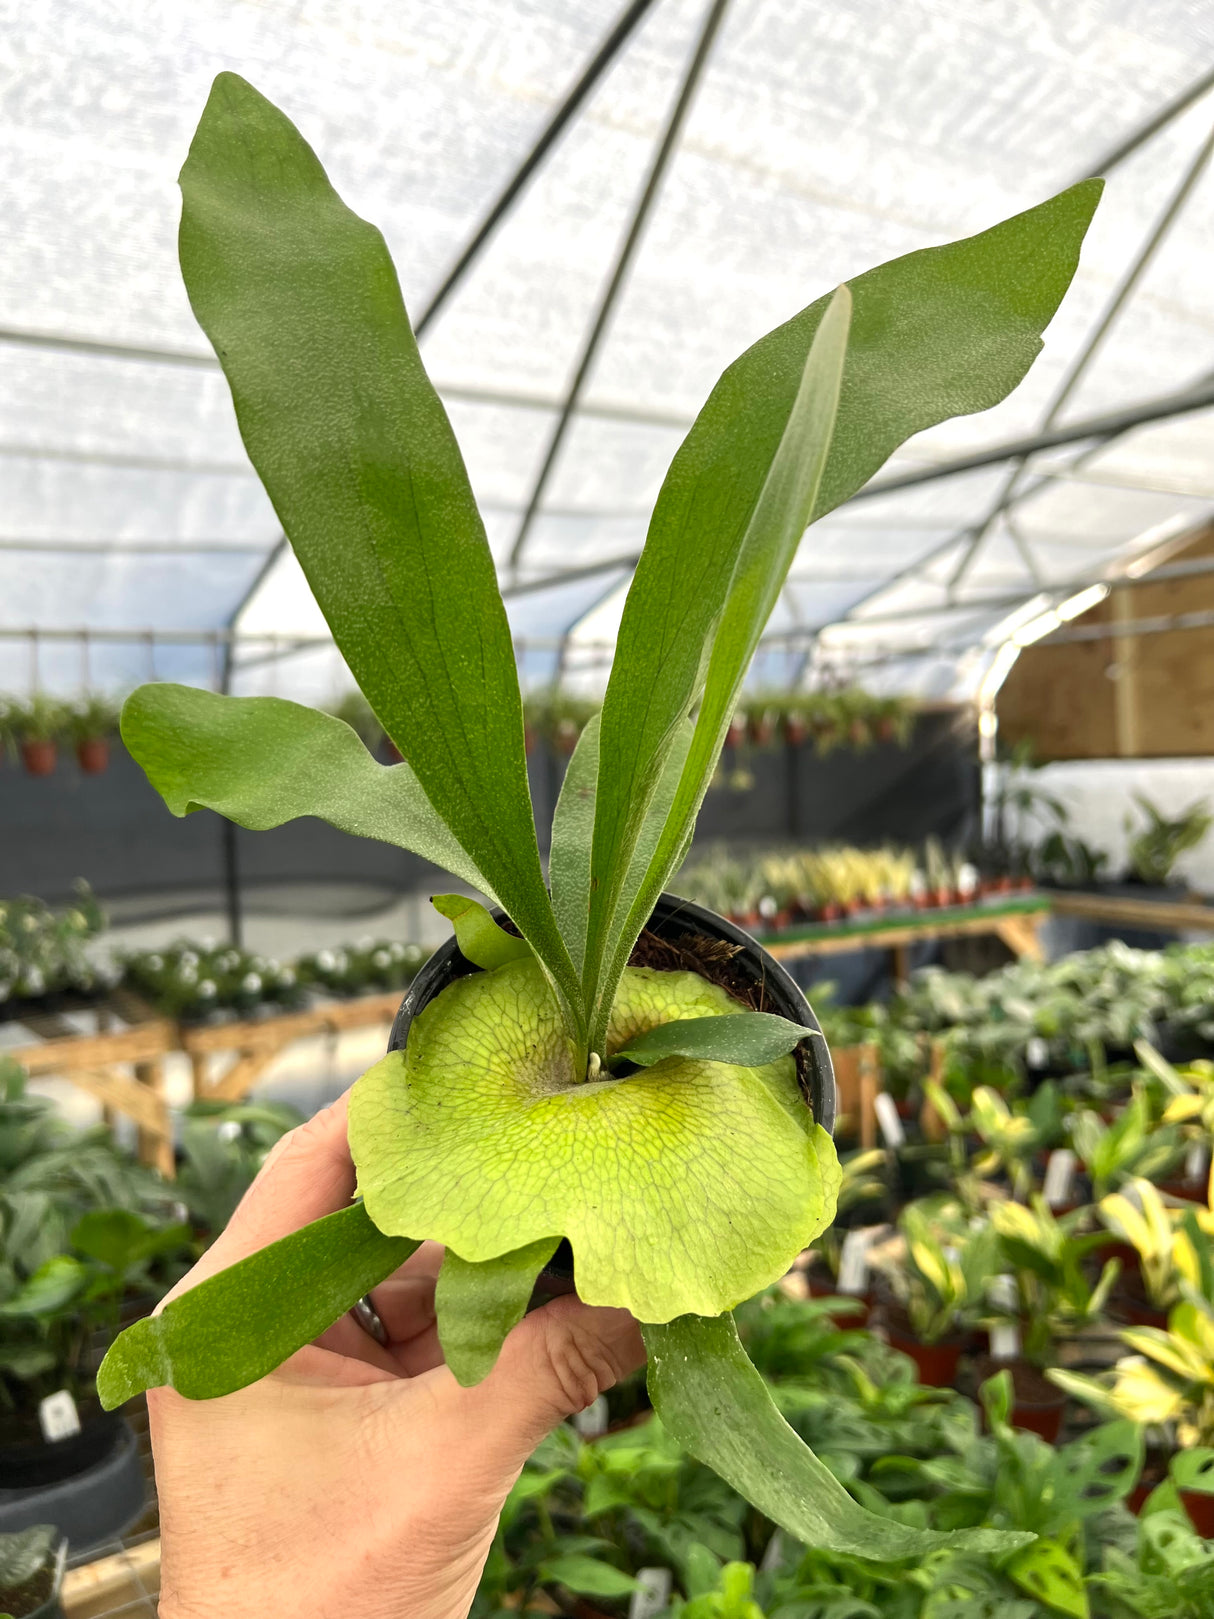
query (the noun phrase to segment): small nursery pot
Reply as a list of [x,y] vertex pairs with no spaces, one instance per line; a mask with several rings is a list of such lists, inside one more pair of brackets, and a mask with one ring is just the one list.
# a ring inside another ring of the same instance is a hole
[[1197,1533],[1206,1539],[1214,1539],[1214,1496],[1201,1492],[1182,1489],[1178,1493],[1185,1510]]
[[[820,1026],[807,1000],[787,971],[742,929],[707,908],[666,892],[658,900],[645,930],[673,944],[689,933],[740,947],[730,963],[731,970],[757,992],[758,1009],[772,1012],[820,1033]],[[408,988],[392,1025],[387,1050],[403,1050],[412,1021],[447,984],[479,970],[462,955],[453,936],[429,957]],[[832,1062],[824,1038],[807,1041],[804,1073],[813,1119],[833,1136],[836,1113],[836,1087]],[[558,1276],[569,1276],[571,1260],[567,1244],[563,1242],[548,1270]],[[504,912],[494,909],[494,920],[504,921]]]
[[57,746],[53,740],[39,739],[25,739],[20,744],[20,751],[24,769],[29,776],[44,777],[54,773],[57,757]]
[[920,1383],[927,1386],[944,1388],[955,1386],[960,1359],[967,1342],[966,1336],[960,1333],[953,1333],[933,1343],[925,1343],[915,1336],[906,1312],[900,1308],[886,1307],[886,1330],[890,1346],[908,1356],[915,1363]]
[[110,755],[110,745],[107,739],[102,737],[84,738],[77,744],[76,751],[77,759],[82,772],[90,775],[103,773],[108,766]]
[[828,1312],[828,1317],[840,1331],[857,1331],[866,1328],[871,1313],[873,1298],[871,1288],[858,1295],[844,1295],[839,1293],[836,1281],[824,1263],[818,1262],[810,1265],[804,1272],[810,1299],[839,1299],[854,1303],[855,1308],[842,1307]]
[[977,1370],[979,1383],[1005,1368],[1011,1373],[1013,1388],[1012,1427],[1033,1432],[1052,1444],[1057,1442],[1067,1401],[1067,1394],[1050,1383],[1036,1367],[1026,1360],[996,1361],[990,1356],[982,1356],[978,1363]]

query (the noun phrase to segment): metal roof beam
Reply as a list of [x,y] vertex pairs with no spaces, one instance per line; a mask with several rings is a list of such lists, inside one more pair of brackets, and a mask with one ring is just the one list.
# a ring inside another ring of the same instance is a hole
[[503,218],[521,193],[601,77],[615,59],[651,6],[654,0],[631,0],[617,20],[522,162],[491,206],[481,224],[415,322],[415,334],[420,338],[465,277]]
[[711,0],[695,47],[622,244],[589,329],[510,554],[510,566],[517,567],[569,427],[642,236],[716,36],[729,0]]
[[[1043,431],[1053,426],[1102,347],[1107,336],[1139,284],[1187,202],[1214,153],[1214,125],[1192,159],[1162,213],[1158,217],[1081,348],[1068,367],[1040,423]],[[994,523],[1011,505],[1025,469],[1023,458],[1013,466],[979,526],[969,534],[968,542],[950,580],[950,588],[955,588],[968,572]],[[1037,572],[1028,544],[1013,535],[1032,572]]]

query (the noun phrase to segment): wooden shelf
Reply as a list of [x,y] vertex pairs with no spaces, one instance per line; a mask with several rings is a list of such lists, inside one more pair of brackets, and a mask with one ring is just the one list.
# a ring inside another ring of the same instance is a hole
[[124,993],[101,1005],[99,1017],[123,1017],[127,1026],[89,1035],[66,1033],[63,1019],[34,1013],[25,1024],[46,1037],[33,1043],[5,1050],[32,1075],[64,1078],[101,1101],[108,1122],[121,1113],[139,1126],[139,1157],[170,1178],[175,1171],[170,1112],[165,1094],[164,1060],[173,1052],[185,1053],[191,1064],[195,1100],[241,1101],[274,1059],[296,1041],[392,1022],[405,992],[400,989],[342,1001],[324,1001],[303,1011],[256,1019],[195,1026],[158,1016],[135,997]]
[[1044,959],[1038,931],[1052,904],[1048,898],[1033,893],[1012,899],[875,917],[829,924],[814,924],[755,937],[776,960],[794,960],[866,949],[887,949],[895,952],[895,976],[901,983],[906,977],[906,948],[921,940],[995,934],[1020,958]]

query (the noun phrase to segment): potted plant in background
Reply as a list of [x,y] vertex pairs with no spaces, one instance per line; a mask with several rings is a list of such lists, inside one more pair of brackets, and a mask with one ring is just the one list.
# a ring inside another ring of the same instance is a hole
[[1195,1245],[1210,1238],[1202,1229],[1195,1211],[1182,1212],[1166,1207],[1156,1187],[1143,1178],[1126,1181],[1124,1190],[1101,1198],[1097,1210],[1105,1226],[1134,1256],[1136,1263],[1123,1272],[1111,1303],[1121,1319],[1136,1325],[1166,1326],[1168,1310],[1179,1301],[1185,1281],[1196,1284],[1200,1277]]
[[68,1543],[53,1525],[40,1524],[16,1533],[0,1534],[0,1619],[63,1619],[59,1599]]
[[74,744],[78,764],[83,773],[91,775],[103,773],[109,764],[111,739],[118,734],[120,707],[112,698],[99,694],[90,694],[79,702],[65,705],[65,723],[67,732]]
[[20,1530],[42,1522],[54,1523],[78,1549],[111,1536],[141,1510],[145,1485],[133,1435],[125,1423],[99,1410],[94,1384],[97,1362],[130,1306],[147,1310],[189,1263],[188,1231],[173,1219],[169,1191],[146,1170],[119,1153],[105,1128],[80,1134],[57,1117],[49,1099],[27,1095],[18,1065],[0,1061],[0,1531]]
[[988,1213],[999,1241],[1003,1273],[1009,1283],[1005,1294],[995,1286],[987,1290],[991,1304],[992,1354],[983,1366],[996,1372],[1004,1362],[1014,1390],[1013,1425],[1031,1430],[1053,1443],[1059,1433],[1066,1396],[1046,1379],[1057,1357],[1057,1338],[1073,1334],[1099,1319],[1122,1267],[1117,1257],[1106,1260],[1093,1284],[1084,1262],[1104,1243],[1103,1233],[1078,1234],[1084,1210],[1057,1219],[1040,1196],[1032,1197],[1030,1207],[1008,1200],[992,1202]]
[[1081,1108],[1072,1113],[1067,1124],[1079,1164],[1091,1182],[1092,1198],[1098,1202],[1134,1178],[1160,1183],[1181,1164],[1185,1151],[1185,1140],[1176,1122],[1158,1123],[1153,1120],[1150,1103],[1143,1087],[1137,1084],[1124,1108],[1109,1122],[1092,1108]]
[[9,704],[5,716],[5,727],[10,743],[17,751],[27,774],[37,777],[49,776],[54,772],[58,754],[58,744],[65,732],[65,710],[61,702],[40,691],[24,702],[14,701]]
[[895,1262],[885,1268],[896,1303],[885,1308],[886,1323],[890,1344],[913,1359],[922,1383],[946,1388],[955,1384],[960,1358],[984,1305],[987,1283],[996,1270],[997,1244],[993,1230],[984,1222],[973,1230],[955,1205],[951,1211],[926,1201],[905,1206],[897,1223],[902,1239]]
[[[220,1395],[270,1370],[432,1237],[447,1246],[438,1299],[439,1333],[457,1378],[482,1378],[561,1238],[569,1242],[581,1297],[630,1307],[644,1325],[653,1403],[675,1437],[793,1535],[870,1556],[917,1555],[940,1542],[929,1532],[866,1513],[784,1424],[740,1347],[728,1310],[779,1275],[832,1216],[836,1187],[828,1063],[805,1004],[774,964],[722,920],[662,896],[683,858],[759,638],[809,521],[851,495],[913,431],[1000,400],[1025,373],[1071,276],[1100,188],[1090,181],[967,242],[913,254],[855,279],[765,337],[726,371],[668,471],[623,613],[606,698],[574,750],[556,812],[546,888],[528,791],[519,682],[494,563],[448,421],[422,367],[382,237],[343,205],[296,129],[240,78],[219,76],[184,168],[181,260],[193,307],[222,357],[245,441],[346,662],[407,763],[382,770],[341,722],[278,699],[235,699],[163,684],[137,691],[124,709],[123,739],[177,814],[204,805],[256,829],[309,813],[429,857],[501,907],[440,896],[456,935],[420,972],[402,1006],[390,1055],[357,1082],[349,1134],[364,1199],[205,1282],[120,1338],[101,1371],[107,1404],[167,1379],[188,1396]],[[490,1207],[459,1194],[489,1173],[503,1190]],[[488,1017],[496,1034],[470,1071],[472,1030]],[[248,1339],[235,1346],[228,1323],[244,1318]],[[487,1310],[485,1283],[509,1308]]]
[[[1166,1327],[1136,1326],[1123,1328],[1118,1335],[1131,1354],[1120,1359],[1113,1371],[1098,1378],[1056,1368],[1048,1373],[1053,1382],[1100,1412],[1130,1419],[1153,1436],[1156,1464],[1151,1482],[1161,1481],[1165,1502],[1170,1494],[1189,1516],[1201,1534],[1214,1538],[1214,1268],[1208,1238],[1203,1237],[1191,1212],[1187,1216],[1189,1244],[1177,1256],[1183,1272],[1182,1299],[1169,1311]],[[1160,1480],[1165,1458],[1171,1485]]]
[[[1127,881],[1139,886],[1157,890],[1161,897],[1170,897],[1173,889],[1180,886],[1170,882],[1177,859],[1201,845],[1214,823],[1214,817],[1207,802],[1200,799],[1175,816],[1169,817],[1143,794],[1135,793],[1134,797],[1147,823],[1130,838]],[[1132,830],[1131,823],[1127,822],[1127,831]]]

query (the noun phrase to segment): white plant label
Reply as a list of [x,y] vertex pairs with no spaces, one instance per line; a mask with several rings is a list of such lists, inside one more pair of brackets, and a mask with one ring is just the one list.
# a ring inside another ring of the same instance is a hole
[[760,1567],[760,1571],[764,1573],[772,1573],[780,1568],[783,1558],[783,1545],[781,1531],[777,1528],[773,1533],[764,1552]]
[[1011,1361],[1019,1358],[1021,1346],[1019,1325],[1014,1322],[1001,1322],[990,1327],[989,1336],[991,1358],[996,1361]]
[[1207,1147],[1202,1142],[1194,1142],[1188,1149],[1185,1159],[1185,1179],[1190,1183],[1205,1181],[1208,1171],[1209,1155]]
[[892,1096],[887,1092],[882,1091],[877,1093],[874,1104],[878,1122],[887,1147],[894,1149],[902,1146],[905,1141],[905,1133],[902,1121],[898,1114],[896,1104]]
[[1049,1059],[1049,1045],[1041,1036],[1035,1035],[1030,1037],[1026,1043],[1025,1050],[1026,1061],[1029,1067],[1035,1069],[1040,1069],[1045,1067]]
[[1049,1208],[1056,1208],[1067,1203],[1071,1197],[1077,1161],[1075,1153],[1068,1148],[1060,1148],[1050,1152],[1043,1181],[1043,1196]]
[[[1021,1346],[1019,1323],[1014,1321],[994,1323],[989,1330],[990,1351],[992,1359],[999,1361],[1008,1361],[1018,1358]],[[1017,1307],[1018,1300],[1015,1278],[1011,1274],[1003,1273],[992,1278],[988,1288],[989,1300],[998,1308],[1013,1310]]]
[[68,1390],[62,1389],[45,1398],[40,1402],[38,1410],[40,1427],[45,1441],[51,1443],[72,1437],[81,1431],[81,1424],[75,1401]]
[[848,1232],[842,1246],[837,1284],[837,1292],[841,1295],[859,1296],[867,1289],[869,1268],[867,1254],[871,1239],[870,1231],[857,1229]]
[[669,1607],[672,1585],[672,1576],[670,1570],[657,1567],[639,1569],[636,1576],[637,1585],[632,1594],[629,1609],[628,1619],[654,1619]]
[[586,1439],[596,1438],[606,1431],[608,1424],[608,1406],[605,1396],[600,1395],[584,1410],[573,1415],[572,1421],[575,1429],[581,1438]]

